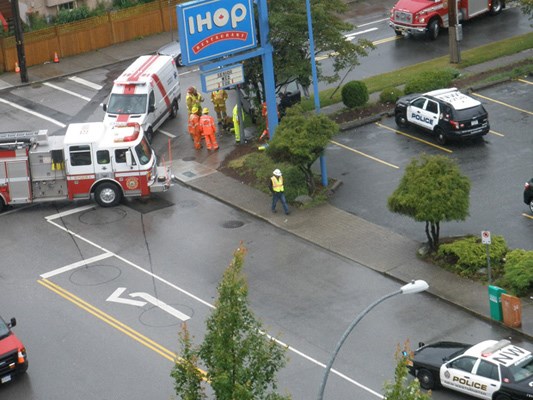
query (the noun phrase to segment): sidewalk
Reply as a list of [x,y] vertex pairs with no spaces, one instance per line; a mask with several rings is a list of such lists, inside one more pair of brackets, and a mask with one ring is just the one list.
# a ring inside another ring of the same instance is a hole
[[[225,203],[249,213],[277,227],[401,282],[407,282],[413,279],[424,279],[430,284],[429,293],[458,306],[481,318],[490,320],[490,315],[487,286],[462,278],[418,259],[416,253],[421,244],[327,204],[308,210],[293,210],[290,216],[286,217],[281,214],[272,214],[269,208],[270,196],[224,175],[211,166],[176,159],[172,166],[173,173],[180,181]],[[170,34],[166,33],[112,46],[101,50],[63,59],[58,63],[49,63],[28,68],[29,84],[64,76],[69,76],[92,69],[135,58],[139,55],[153,53],[161,46],[170,41]],[[533,300],[522,299],[522,328],[510,328],[529,339],[533,339]],[[473,71],[483,71],[508,65],[532,57],[532,50],[468,68]],[[19,74],[5,73],[0,76],[0,90],[22,85]],[[324,113],[336,111],[339,105],[323,108]]]

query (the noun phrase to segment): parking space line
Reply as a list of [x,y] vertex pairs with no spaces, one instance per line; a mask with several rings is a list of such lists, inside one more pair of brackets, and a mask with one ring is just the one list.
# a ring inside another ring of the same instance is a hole
[[533,115],[533,112],[516,107],[506,103],[500,101],[495,99],[490,98],[474,92],[470,93],[475,96],[479,97],[492,102],[499,104],[512,109],[532,115]]
[[70,271],[89,264],[108,258],[114,255],[111,253],[105,253],[94,257],[76,262],[71,264],[40,275],[44,279],[50,278],[50,277],[61,274],[65,272]]
[[94,316],[109,325],[162,356],[171,362],[175,362],[177,355],[173,352],[138,332],[132,328],[112,317],[108,314],[64,289],[58,285],[46,279],[36,281],[40,284]]
[[98,91],[102,89],[104,87],[76,76],[72,76],[68,78],[68,79],[73,81],[77,83],[91,88]]
[[55,214],[45,217],[46,220],[49,221],[76,213],[84,211],[90,209],[94,209],[96,205],[86,205],[88,206],[79,207],[63,212]]
[[519,81],[523,83],[524,83],[528,84],[533,85],[533,82],[528,81],[523,79],[516,79]]
[[332,140],[330,140],[331,143],[335,145],[363,156],[372,160],[391,167],[397,169],[399,169],[399,167],[377,158],[364,153],[347,146]]
[[25,112],[31,114],[40,118],[48,121],[62,128],[66,127],[66,124],[64,124],[54,119],[41,114],[27,108],[1,98],[0,97],[0,102],[2,102],[13,107]]
[[47,86],[54,89],[81,99],[86,101],[90,103],[91,99],[87,97],[77,93],[53,84],[48,82],[44,82],[43,85]]
[[533,215],[529,215],[525,213],[522,213],[522,216],[527,217],[525,218],[532,219],[533,221]]
[[158,131],[167,136],[171,138],[175,138],[178,136],[171,134],[171,133],[161,129],[158,129]]
[[497,136],[504,137],[505,135],[492,130],[488,130],[490,131],[488,132]]
[[453,153],[453,151],[443,147],[436,145],[432,143],[416,137],[408,134],[389,127],[385,125],[376,122],[375,124],[378,126],[406,137],[407,137],[425,144],[430,146],[448,153]]

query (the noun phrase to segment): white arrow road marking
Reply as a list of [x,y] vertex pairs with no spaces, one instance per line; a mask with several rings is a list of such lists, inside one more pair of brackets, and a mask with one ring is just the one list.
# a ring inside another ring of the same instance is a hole
[[140,297],[156,306],[157,307],[183,321],[187,321],[190,317],[184,314],[149,294],[140,292],[130,293],[130,297]]
[[118,288],[105,300],[108,301],[113,302],[142,307],[148,303],[145,302],[124,298],[120,298],[120,295],[127,289],[125,288]]
[[363,31],[350,33],[350,34],[345,35],[346,40],[352,40],[356,37],[355,36],[363,34],[377,30],[379,28],[370,28]]

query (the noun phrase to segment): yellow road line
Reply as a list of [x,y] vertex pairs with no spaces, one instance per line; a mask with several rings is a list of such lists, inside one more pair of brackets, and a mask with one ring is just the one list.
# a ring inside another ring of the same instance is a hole
[[443,147],[436,145],[432,143],[405,133],[376,122],[375,124],[378,126],[406,137],[407,137],[425,144],[438,149],[444,151],[448,153],[453,153],[453,151]]
[[372,41],[373,45],[377,45],[393,41],[399,40],[403,38],[403,36],[395,36],[393,37],[386,38],[378,40],[377,40],[373,42]]
[[527,213],[522,213],[522,217],[523,216],[525,217],[533,220],[533,215],[525,214]]
[[361,152],[337,142],[332,140],[330,140],[330,142],[340,147],[348,150],[365,157],[396,169],[400,168],[397,166],[384,161],[377,158]]
[[488,130],[490,131],[488,132],[497,136],[504,137],[505,135],[492,130]]
[[533,82],[528,81],[523,79],[518,79],[518,81],[528,84],[533,85]]
[[479,97],[495,103],[500,104],[509,108],[517,110],[528,114],[533,115],[533,112],[522,109],[494,99],[484,96],[480,94],[476,93],[473,92],[472,95]]
[[[183,361],[182,357],[179,357],[173,352],[130,327],[114,318],[108,314],[88,303],[56,284],[46,279],[37,280],[38,283],[52,291],[111,326],[165,358],[173,363]],[[204,376],[207,374],[204,370],[198,369]]]

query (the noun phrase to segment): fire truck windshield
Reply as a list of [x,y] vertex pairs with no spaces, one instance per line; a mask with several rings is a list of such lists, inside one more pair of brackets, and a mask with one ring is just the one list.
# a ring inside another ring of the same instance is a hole
[[142,141],[135,147],[135,151],[141,165],[145,165],[149,163],[151,159],[153,150],[152,149],[145,137],[143,137]]
[[146,113],[147,107],[147,94],[112,94],[109,100],[109,103],[107,107],[107,112],[113,114],[142,114]]

